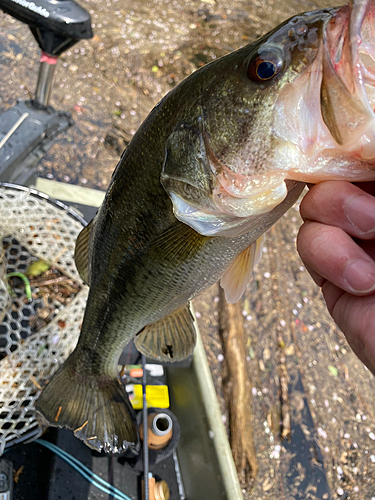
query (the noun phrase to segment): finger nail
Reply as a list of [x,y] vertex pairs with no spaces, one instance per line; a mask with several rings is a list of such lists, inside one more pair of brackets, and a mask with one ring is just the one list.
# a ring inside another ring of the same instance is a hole
[[375,289],[375,264],[371,262],[364,260],[357,259],[348,262],[342,274],[343,278],[351,289],[355,292],[359,292],[364,293],[369,292]]
[[364,234],[375,232],[375,198],[369,196],[361,195],[357,195],[349,201],[348,205],[345,208],[345,214],[350,223],[359,231]]

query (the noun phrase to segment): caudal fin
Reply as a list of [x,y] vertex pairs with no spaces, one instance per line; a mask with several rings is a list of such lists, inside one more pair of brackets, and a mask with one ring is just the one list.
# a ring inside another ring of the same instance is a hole
[[134,413],[126,393],[119,379],[107,377],[97,378],[76,373],[72,355],[56,373],[40,395],[36,407],[42,426],[66,427],[74,431],[75,436],[84,441],[86,445],[98,451],[103,451],[113,453],[122,452],[129,448],[135,449],[138,445],[138,438],[135,424]]

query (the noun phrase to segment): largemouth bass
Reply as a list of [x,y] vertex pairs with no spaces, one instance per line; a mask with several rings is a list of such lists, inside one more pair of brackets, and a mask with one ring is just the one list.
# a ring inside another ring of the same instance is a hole
[[228,300],[234,302],[242,296],[253,266],[260,253],[260,238],[298,198],[306,182],[317,182],[327,179],[358,181],[375,180],[375,1],[358,0],[344,6],[296,15],[258,40],[209,64],[191,75],[162,99],[145,120],[124,153],[114,173],[104,201],[93,221],[80,233],[76,248],[76,264],[90,291],[78,345],[41,394],[37,408],[44,421],[54,426],[68,427],[90,447],[111,452],[118,452],[137,445],[137,434],[129,401],[118,377],[117,363],[123,349],[133,337],[140,352],[162,361],[181,360],[193,352],[196,336],[188,301],[220,279]]

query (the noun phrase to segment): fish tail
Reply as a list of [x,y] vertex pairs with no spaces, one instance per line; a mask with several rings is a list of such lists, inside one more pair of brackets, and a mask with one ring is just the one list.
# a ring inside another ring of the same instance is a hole
[[135,424],[134,413],[122,383],[119,378],[108,375],[97,377],[80,374],[76,371],[73,353],[52,378],[39,397],[36,407],[38,418],[43,428],[49,426],[69,428],[74,431],[75,436],[84,441],[86,445],[98,451],[103,451],[112,453],[122,452],[129,448],[137,451],[138,445],[138,436]]

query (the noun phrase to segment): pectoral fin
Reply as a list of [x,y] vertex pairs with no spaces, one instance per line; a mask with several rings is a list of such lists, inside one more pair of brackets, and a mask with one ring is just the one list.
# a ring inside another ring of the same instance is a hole
[[196,333],[194,324],[194,320],[188,304],[168,316],[157,322],[146,326],[134,339],[136,348],[147,357],[163,362],[173,362],[180,361],[191,355],[194,349],[196,341]]
[[235,303],[240,299],[245,291],[247,284],[250,280],[254,266],[258,263],[261,257],[264,241],[264,234],[259,239],[252,243],[252,245],[239,254],[221,279],[220,284],[224,290],[226,299],[228,303]]
[[74,257],[77,269],[82,279],[86,284],[90,285],[89,266],[89,245],[90,235],[95,223],[95,218],[79,233],[76,243]]
[[180,264],[194,257],[206,242],[207,238],[192,230],[188,225],[178,223],[167,230],[151,243],[149,251],[149,254],[152,258],[157,259],[163,258],[163,260],[168,261],[171,266]]

